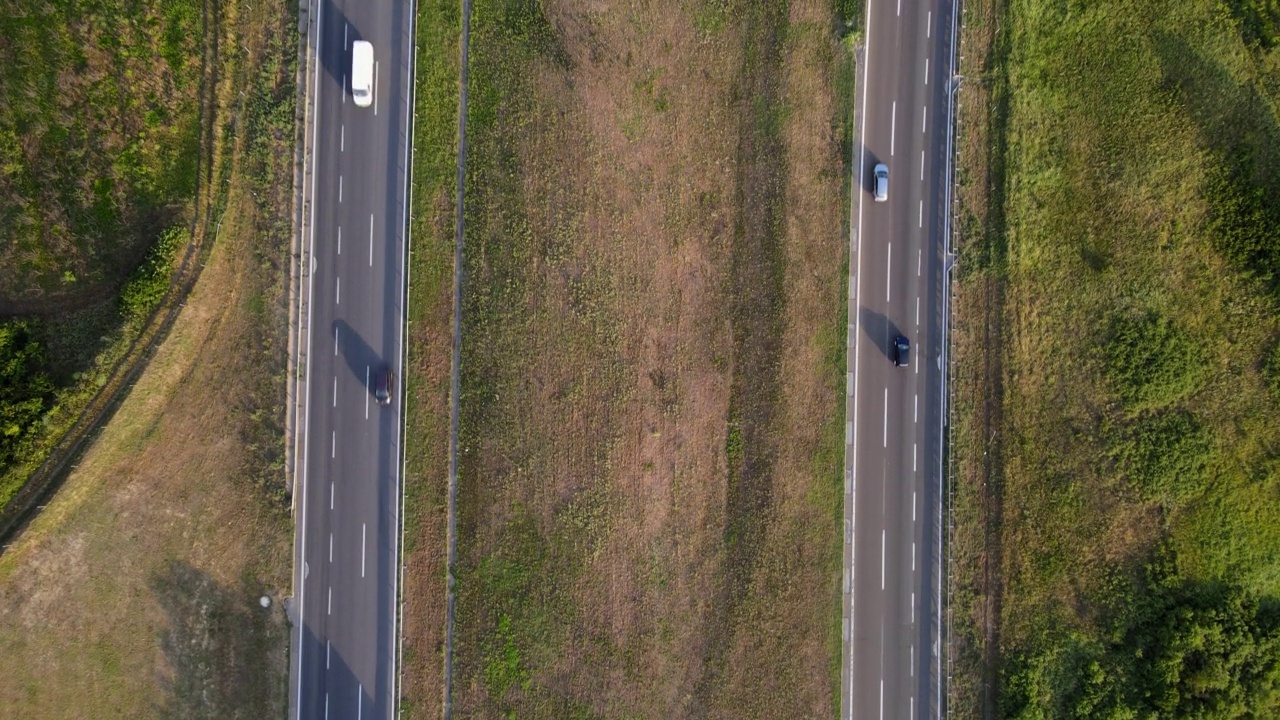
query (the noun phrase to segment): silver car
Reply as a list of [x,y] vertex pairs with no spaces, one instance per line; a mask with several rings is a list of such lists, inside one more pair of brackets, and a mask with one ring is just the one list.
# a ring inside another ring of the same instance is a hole
[[888,189],[889,177],[887,165],[880,163],[875,166],[874,171],[874,198],[876,202],[886,202],[888,198]]

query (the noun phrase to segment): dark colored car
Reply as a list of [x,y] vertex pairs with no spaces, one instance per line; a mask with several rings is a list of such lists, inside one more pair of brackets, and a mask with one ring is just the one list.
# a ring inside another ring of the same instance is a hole
[[894,338],[893,347],[893,361],[895,366],[902,367],[908,366],[909,362],[910,344],[908,338],[900,335]]
[[374,389],[374,394],[378,403],[382,405],[389,405],[392,398],[394,377],[392,370],[388,367],[383,367],[378,373],[376,379]]

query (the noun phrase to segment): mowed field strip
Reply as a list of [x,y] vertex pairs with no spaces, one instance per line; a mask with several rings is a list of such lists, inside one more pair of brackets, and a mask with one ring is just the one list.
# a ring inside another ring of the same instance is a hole
[[[544,3],[479,1],[472,13],[465,222],[456,635],[452,707],[458,717],[833,717],[838,700],[846,255],[840,95],[834,85],[841,45],[828,2],[635,4],[605,10],[576,0]],[[440,428],[417,425],[410,414],[410,442],[426,442],[419,533],[440,539]],[[406,664],[439,652],[437,636],[406,618]],[[432,394],[447,380],[447,364],[423,360],[408,383]],[[429,207],[415,182],[415,208],[446,218],[451,192],[439,183]],[[428,717],[433,687],[405,685],[411,704]],[[447,342],[447,324],[414,342]]]

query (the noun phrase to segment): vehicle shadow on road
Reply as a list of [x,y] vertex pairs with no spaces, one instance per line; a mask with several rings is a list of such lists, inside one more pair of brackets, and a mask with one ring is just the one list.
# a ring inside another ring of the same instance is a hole
[[867,308],[859,306],[859,326],[863,334],[880,352],[887,359],[891,359],[891,341],[893,337],[903,334],[897,326],[883,314]]
[[342,85],[351,64],[351,42],[364,39],[358,27],[350,21],[343,11],[330,0],[321,0],[320,18],[323,23],[321,30],[319,61],[321,67],[337,84]]
[[360,383],[364,384],[366,392],[371,392],[373,379],[384,362],[382,358],[363,338],[359,333],[344,320],[338,319],[333,322],[333,331],[337,334],[338,351],[348,368]]

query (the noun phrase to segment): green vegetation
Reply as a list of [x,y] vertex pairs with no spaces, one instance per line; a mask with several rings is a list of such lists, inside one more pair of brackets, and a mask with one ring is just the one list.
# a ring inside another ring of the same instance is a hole
[[[996,2],[969,4],[969,27],[1001,28],[972,67],[961,67],[982,116],[978,132],[993,135],[959,172],[964,210],[958,295],[973,319],[960,318],[959,388],[957,452],[964,484],[957,488],[957,632],[966,669],[980,661],[990,694],[966,688],[956,717],[1080,718],[1271,717],[1279,710],[1280,619],[1280,394],[1276,393],[1280,240],[1280,51],[1276,42],[1276,2],[1116,0],[1069,6],[1046,0],[1014,0],[995,17]],[[1008,349],[994,366],[983,357],[996,346]],[[965,395],[965,385],[985,388],[987,395]]]
[[120,292],[119,300],[124,316],[141,322],[155,309],[170,287],[174,258],[178,249],[187,246],[188,234],[184,228],[173,228],[161,234],[159,239],[148,252],[146,258],[134,271]]
[[0,187],[0,295],[5,301],[90,297],[93,289],[110,289],[129,274],[163,227],[172,223],[194,194],[199,147],[197,95],[200,81],[201,9],[196,1],[135,2],[107,0],[89,6],[69,0],[6,0],[0,14],[0,67],[0,170],[5,180]]
[[12,320],[0,324],[0,467],[9,464],[15,450],[43,415],[47,399],[52,393],[52,385],[44,371],[44,350],[33,334],[30,321]]
[[415,114],[413,137],[409,272],[410,280],[405,378],[406,412],[404,543],[404,573],[401,591],[404,606],[401,716],[407,718],[438,717],[442,701],[446,552],[448,451],[450,366],[452,355],[452,274],[453,266],[459,72],[460,4],[453,0],[431,0],[418,3]]
[[1280,710],[1280,608],[1261,606],[1257,597],[1236,586],[1188,581],[1177,574],[1172,556],[1154,560],[1137,586],[1116,575],[1106,587],[1105,607],[1097,615],[1098,634],[1073,630],[1042,639],[1040,654],[1013,658],[1000,714],[1014,718],[1144,719],[1151,718],[1273,718]]
[[1189,335],[1175,326],[1167,319],[1152,313],[1135,317],[1123,315],[1116,318],[1104,349],[1107,374],[1117,394],[1134,410],[1166,406],[1185,398],[1203,385],[1206,368],[1199,349]]
[[7,436],[13,442],[0,459],[0,512],[70,431],[75,438],[78,420],[101,410],[137,361],[154,331],[150,318],[169,288],[174,260],[188,245],[201,152],[199,102],[205,38],[201,7],[193,0],[139,3],[111,0],[86,6],[62,0],[50,3],[10,0],[0,12],[0,135],[0,311],[28,320],[32,341],[44,349],[39,375],[53,386],[25,395],[28,410],[40,399],[39,417],[28,417],[22,432]]

